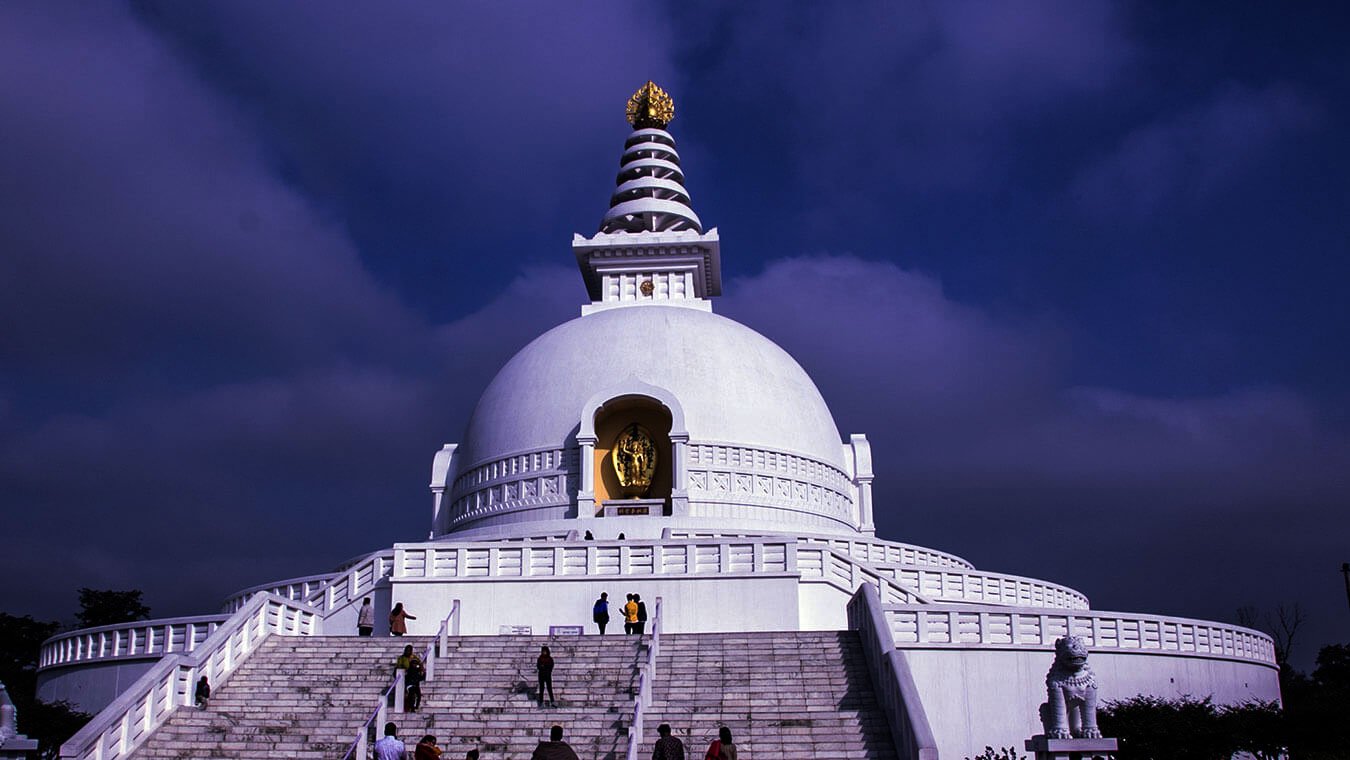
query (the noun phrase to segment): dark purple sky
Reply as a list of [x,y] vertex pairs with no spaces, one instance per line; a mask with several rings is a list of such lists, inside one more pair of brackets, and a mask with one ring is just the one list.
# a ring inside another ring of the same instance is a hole
[[426,535],[431,454],[458,437],[479,392],[503,361],[535,334],[576,314],[585,294],[568,246],[573,232],[592,234],[605,208],[626,130],[623,100],[650,77],[676,97],[676,133],[696,211],[723,234],[726,295],[715,307],[780,342],[815,376],[844,434],[865,431],[874,442],[881,533],[963,554],[979,567],[1060,581],[1088,593],[1095,606],[1232,620],[1236,606],[1301,602],[1312,619],[1302,655],[1350,633],[1338,564],[1350,559],[1350,243],[1350,57],[1345,48],[1346,10],[1305,6],[1063,3],[650,4],[384,3],[15,3],[0,5],[0,470],[2,610],[68,618],[79,586],[143,588],[156,614],[202,613],[242,585],[324,570],[348,556]]

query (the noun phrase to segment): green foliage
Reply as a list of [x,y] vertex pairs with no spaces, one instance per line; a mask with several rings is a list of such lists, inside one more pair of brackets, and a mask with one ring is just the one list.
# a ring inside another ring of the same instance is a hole
[[0,612],[0,680],[12,694],[33,694],[39,652],[41,643],[55,633],[60,626],[55,622],[39,621],[29,616],[14,616]]
[[1138,696],[1131,699],[1107,703],[1100,709],[1098,719],[1103,735],[1117,738],[1120,742],[1119,760],[1228,760],[1234,752],[1220,728],[1218,710],[1209,698],[1198,700],[1188,697],[1170,700],[1149,696]]
[[1118,738],[1120,742],[1119,760],[1228,760],[1239,752],[1245,752],[1259,760],[1281,757],[1288,745],[1288,724],[1277,703],[1256,701],[1223,707],[1216,706],[1209,697],[1200,700],[1185,696],[1171,700],[1147,696],[1139,696],[1131,699],[1107,703],[1099,712],[1099,723],[1104,735]]
[[34,699],[27,707],[27,713],[21,710],[20,715],[22,722],[28,727],[22,729],[29,737],[39,741],[38,755],[45,760],[54,760],[58,758],[60,745],[68,739],[88,722],[93,716],[74,710],[66,700],[49,703]]
[[1011,746],[997,750],[990,746],[986,746],[984,752],[978,755],[973,758],[967,757],[966,760],[1026,760],[1026,756],[1018,754],[1014,747]]
[[1277,702],[1252,701],[1244,704],[1222,708],[1219,713],[1219,729],[1230,739],[1232,747],[1239,752],[1244,752],[1257,760],[1274,760],[1285,757],[1289,742],[1288,720]]
[[85,628],[149,619],[150,609],[142,603],[142,590],[121,591],[80,588],[78,592],[81,609],[77,615],[78,627]]

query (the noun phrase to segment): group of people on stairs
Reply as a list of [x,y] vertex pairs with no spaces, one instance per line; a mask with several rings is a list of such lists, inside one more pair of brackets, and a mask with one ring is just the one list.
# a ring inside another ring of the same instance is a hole
[[[374,609],[370,598],[366,597],[358,611],[357,624],[358,635],[362,637],[372,637],[374,628]],[[406,620],[417,620],[416,616],[409,614],[404,608],[400,601],[394,607],[389,616],[389,632],[391,636],[404,636],[407,631]]]
[[[375,744],[375,760],[441,760],[444,750],[436,746],[436,736],[425,735],[410,756],[405,744],[397,738],[396,723],[386,723],[384,737]],[[395,663],[395,668],[405,670],[405,712],[416,712],[421,705],[421,684],[425,679],[425,665],[409,644]],[[554,724],[550,731],[550,739],[538,743],[531,760],[579,760],[575,752],[563,739],[563,727]],[[552,677],[555,663],[548,646],[543,646],[536,662],[539,704],[544,707],[546,693],[549,705],[557,706]],[[625,603],[619,610],[623,617],[625,634],[644,635],[648,615],[646,606],[639,594],[627,594]],[[659,737],[654,747],[652,760],[686,760],[683,743],[673,735],[670,725],[662,723],[658,728]],[[729,727],[721,726],[718,739],[712,741],[702,760],[738,760],[736,747]],[[401,602],[396,604],[389,616],[389,631],[392,636],[403,636],[407,630],[405,621],[417,619],[404,609]],[[373,635],[374,613],[370,598],[366,598],[358,610],[358,636],[367,637]],[[610,619],[608,594],[603,592],[593,605],[593,620],[602,636]],[[479,750],[473,749],[466,754],[466,760],[479,760]]]
[[[410,756],[404,742],[397,737],[397,725],[389,721],[384,728],[384,737],[375,743],[374,760],[444,760],[444,750],[436,745],[437,739],[432,735],[426,735],[418,743]],[[531,760],[581,760],[568,743],[563,740],[563,728],[559,725],[552,725],[549,740],[539,742],[531,756]],[[683,742],[673,735],[669,724],[663,723],[658,728],[659,737],[654,746],[652,760],[686,760]],[[719,731],[719,737],[710,744],[703,760],[738,760],[737,751],[730,729],[723,725]],[[465,760],[480,760],[479,749],[472,749],[467,752]]]
[[[444,754],[445,750],[437,746],[437,738],[433,735],[426,735],[419,741],[410,755],[404,742],[397,737],[397,725],[389,721],[384,727],[384,736],[374,745],[374,760],[449,760]],[[479,760],[480,752],[477,748],[466,751],[465,760]]]
[[[647,608],[639,594],[627,594],[626,603],[618,610],[624,619],[624,634],[644,635],[648,616]],[[593,622],[597,625],[599,634],[603,636],[610,619],[608,593],[602,593],[593,605],[592,616]]]

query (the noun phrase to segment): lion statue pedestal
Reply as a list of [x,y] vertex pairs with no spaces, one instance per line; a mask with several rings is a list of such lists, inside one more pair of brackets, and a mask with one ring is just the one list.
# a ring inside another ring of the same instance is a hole
[[1067,636],[1055,640],[1055,660],[1046,676],[1047,700],[1040,708],[1040,716],[1045,733],[1028,739],[1024,748],[1035,753],[1036,760],[1086,760],[1090,758],[1111,758],[1118,749],[1117,740],[1103,738],[1097,724],[1097,687],[1095,676],[1087,662],[1088,654],[1086,643],[1077,636]]

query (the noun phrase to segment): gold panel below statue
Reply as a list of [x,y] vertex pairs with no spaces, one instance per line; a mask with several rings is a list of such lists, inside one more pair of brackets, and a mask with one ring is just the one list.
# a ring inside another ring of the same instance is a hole
[[657,453],[651,434],[640,425],[634,423],[627,426],[616,439],[611,456],[622,494],[629,498],[641,498],[646,496],[651,487],[657,466]]

